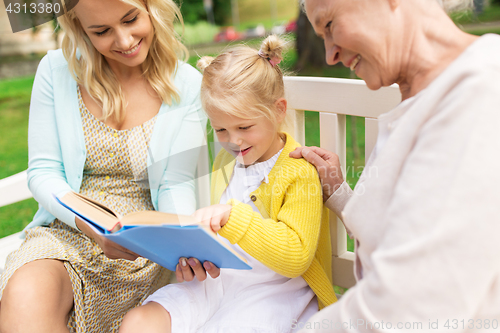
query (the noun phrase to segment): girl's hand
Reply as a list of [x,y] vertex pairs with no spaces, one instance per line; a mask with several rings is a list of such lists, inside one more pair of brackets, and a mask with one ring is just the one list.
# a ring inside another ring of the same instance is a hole
[[134,261],[140,256],[133,252],[102,236],[96,233],[83,221],[77,217],[75,217],[75,221],[77,226],[84,234],[93,239],[94,239],[99,246],[103,251],[105,256],[111,259],[124,259]]
[[194,258],[179,258],[179,264],[177,264],[175,274],[178,282],[191,281],[196,277],[200,281],[204,281],[207,277],[207,273],[213,278],[217,278],[220,273],[220,269],[210,262],[205,261],[202,266],[198,259]]
[[197,210],[193,215],[197,221],[202,224],[210,226],[213,231],[217,233],[227,222],[229,218],[232,206],[227,204],[218,204]]

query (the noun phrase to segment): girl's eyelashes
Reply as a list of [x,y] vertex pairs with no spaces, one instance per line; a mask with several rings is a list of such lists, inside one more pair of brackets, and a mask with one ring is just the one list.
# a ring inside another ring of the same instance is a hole
[[[123,22],[126,24],[130,24],[136,21],[138,17],[139,14],[138,13],[135,17],[128,21]],[[106,29],[100,32],[95,32],[96,35],[100,36],[104,35],[108,30],[109,32],[109,28]]]
[[[239,129],[244,130],[246,130],[254,126],[252,125],[244,127],[239,127]],[[219,133],[226,130],[227,129],[221,128],[223,129],[215,129],[214,128],[215,132]]]

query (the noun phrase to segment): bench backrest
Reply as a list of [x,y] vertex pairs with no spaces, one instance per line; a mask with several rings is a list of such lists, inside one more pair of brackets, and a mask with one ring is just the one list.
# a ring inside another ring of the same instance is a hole
[[[320,112],[320,146],[338,154],[342,165],[345,169],[346,161],[346,115],[365,117],[365,159],[367,160],[376,142],[378,128],[376,119],[379,115],[388,111],[400,102],[401,98],[399,90],[396,85],[375,91],[369,90],[363,81],[359,80],[309,77],[286,77],[285,82],[289,111],[294,113],[295,123],[295,138],[300,144],[305,145],[305,129],[304,110]],[[354,285],[353,266],[354,254],[347,251],[347,241],[345,228],[342,223],[335,215],[331,213],[332,261],[333,284],[347,288]],[[13,176],[0,180],[0,207],[26,199],[32,196],[27,186],[26,177],[26,170]],[[198,204],[202,207],[210,205],[209,163],[208,151],[203,151],[198,164],[198,174],[207,176],[196,178]]]

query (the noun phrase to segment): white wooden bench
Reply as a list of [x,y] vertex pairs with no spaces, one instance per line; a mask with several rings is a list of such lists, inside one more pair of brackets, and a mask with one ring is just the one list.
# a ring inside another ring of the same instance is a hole
[[[301,144],[305,144],[305,131],[304,110],[311,111],[316,111],[320,113],[320,146],[337,153],[343,166],[346,166],[346,115],[365,117],[365,159],[367,160],[375,144],[378,130],[376,118],[381,114],[387,112],[400,102],[401,98],[399,90],[396,85],[375,91],[369,90],[363,81],[359,80],[307,77],[285,77],[288,104],[290,111],[295,113],[296,128],[295,133],[296,140]],[[354,253],[347,251],[347,238],[345,229],[337,217],[331,214],[332,262],[333,284],[347,289],[355,284],[353,273],[353,265]],[[29,198],[31,194],[26,186],[26,171],[16,175],[0,180],[0,207]],[[4,268],[6,255],[18,247],[21,242],[19,233],[0,239],[0,270]],[[201,206],[209,206],[209,176],[197,178],[197,195]],[[208,152],[203,151],[204,156],[198,165],[199,174],[208,175]]]

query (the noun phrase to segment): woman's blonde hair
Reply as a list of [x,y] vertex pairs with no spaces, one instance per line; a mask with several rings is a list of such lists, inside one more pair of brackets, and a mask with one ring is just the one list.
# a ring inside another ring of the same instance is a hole
[[[96,102],[101,105],[104,119],[114,116],[117,121],[122,121],[127,104],[121,87],[116,77],[102,54],[96,50],[81,25],[73,9],[58,18],[61,27],[65,32],[62,44],[63,53],[68,63],[69,70],[78,84],[82,85]],[[179,58],[186,62],[188,58],[188,52],[174,29],[174,22],[177,18],[183,26],[183,20],[179,8],[172,0],[121,0],[147,13],[151,20],[154,31],[153,39],[146,59],[142,65],[143,75],[164,103],[171,104],[179,101],[179,95],[173,81]],[[81,53],[81,57],[77,55],[77,50]]]
[[198,61],[197,66],[203,73],[203,77],[201,89],[201,101],[204,109],[209,117],[216,112],[223,112],[244,119],[251,119],[264,116],[272,122],[278,130],[280,130],[279,117],[275,103],[279,99],[285,97],[283,73],[278,64],[273,66],[269,59],[282,61],[282,53],[286,43],[275,35],[271,35],[264,40],[259,51],[244,45],[234,47],[214,58],[210,57],[203,57]]

